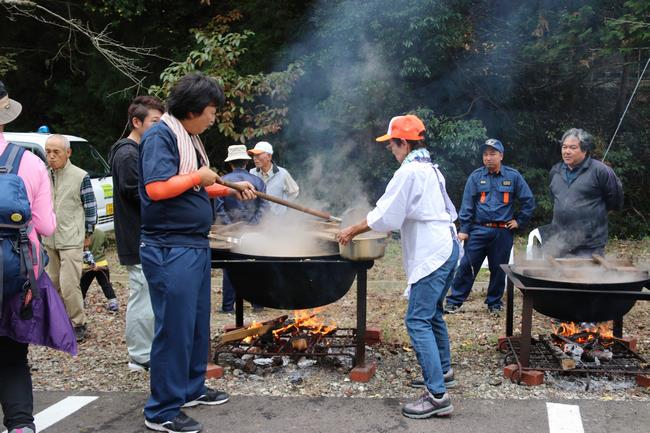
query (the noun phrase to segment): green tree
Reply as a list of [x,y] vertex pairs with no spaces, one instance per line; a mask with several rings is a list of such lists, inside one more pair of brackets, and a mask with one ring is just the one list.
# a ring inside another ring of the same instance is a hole
[[217,16],[204,28],[191,30],[196,44],[185,60],[170,64],[160,75],[162,84],[149,87],[150,92],[164,98],[177,81],[186,74],[198,71],[218,79],[223,86],[226,98],[225,106],[217,113],[217,130],[226,137],[242,143],[252,138],[270,135],[278,132],[283,127],[288,109],[284,103],[291,91],[294,83],[303,73],[301,62],[291,63],[284,71],[268,73],[243,74],[238,71],[239,58],[247,51],[245,44],[255,34],[249,30],[241,33],[230,32],[230,24],[241,19],[241,14],[236,10],[225,16]]

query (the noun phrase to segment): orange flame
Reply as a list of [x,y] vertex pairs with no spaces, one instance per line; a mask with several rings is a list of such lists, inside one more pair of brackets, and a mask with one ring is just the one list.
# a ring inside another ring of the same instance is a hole
[[325,325],[322,319],[316,315],[322,310],[319,308],[309,310],[302,310],[294,311],[294,315],[293,322],[287,325],[273,331],[273,335],[277,338],[286,333],[305,333],[313,335],[321,334],[322,335],[326,335],[332,332],[336,329],[336,325],[333,323],[329,325]]
[[606,321],[592,326],[585,326],[572,322],[563,322],[558,325],[553,324],[554,333],[566,337],[570,337],[579,334],[584,334],[574,340],[580,344],[584,344],[599,337],[602,340],[610,340],[614,338],[613,332]]

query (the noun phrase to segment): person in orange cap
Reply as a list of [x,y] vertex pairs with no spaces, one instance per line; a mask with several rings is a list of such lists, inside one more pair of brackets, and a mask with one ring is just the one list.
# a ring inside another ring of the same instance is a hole
[[339,232],[336,239],[342,244],[346,244],[357,235],[372,230],[382,233],[400,229],[404,268],[409,282],[405,295],[409,298],[405,321],[410,338],[423,374],[426,390],[419,399],[402,407],[402,415],[411,418],[425,418],[450,414],[454,410],[446,387],[455,383],[451,366],[450,346],[446,325],[443,318],[443,301],[452,281],[459,256],[460,249],[453,221],[457,218],[456,209],[446,193],[444,177],[432,161],[424,143],[425,125],[415,114],[391,118],[387,133],[375,140],[388,143],[386,147],[395,157],[400,164],[375,207],[364,220]]

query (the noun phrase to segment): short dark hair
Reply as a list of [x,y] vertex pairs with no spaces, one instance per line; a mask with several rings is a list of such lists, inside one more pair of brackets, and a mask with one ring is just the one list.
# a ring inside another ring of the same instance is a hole
[[249,160],[243,159],[235,159],[237,160],[232,160],[228,162],[234,168],[245,168],[247,165]]
[[127,121],[130,132],[133,130],[133,117],[137,118],[143,122],[148,114],[149,110],[155,109],[163,113],[165,112],[164,105],[160,99],[154,96],[139,96],[133,99],[128,109],[128,116]]
[[186,119],[189,113],[200,114],[208,106],[220,107],[225,102],[225,98],[222,86],[214,78],[206,76],[201,73],[197,72],[185,76],[178,81],[171,90],[168,100],[168,110],[172,115],[181,120]]
[[[425,148],[425,144],[423,140],[412,140],[404,139],[409,145],[411,149],[412,150],[420,148]],[[391,138],[390,141],[394,141],[397,146],[400,147],[402,146],[402,139],[398,138]]]
[[593,136],[584,130],[579,128],[571,128],[564,133],[561,140],[561,145],[563,145],[565,140],[569,137],[574,137],[578,139],[580,148],[583,152],[588,153],[591,151],[593,140]]

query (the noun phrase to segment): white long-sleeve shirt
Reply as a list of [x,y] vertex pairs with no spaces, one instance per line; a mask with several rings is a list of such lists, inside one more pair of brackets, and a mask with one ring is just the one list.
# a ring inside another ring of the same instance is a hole
[[444,178],[440,172],[436,173],[432,163],[412,162],[403,165],[395,172],[384,193],[377,203],[375,208],[367,216],[368,226],[379,233],[400,229],[404,269],[407,276],[408,292],[411,285],[435,271],[447,261],[453,251],[453,241],[450,229],[452,218],[446,208],[444,199],[438,181],[444,183]]

